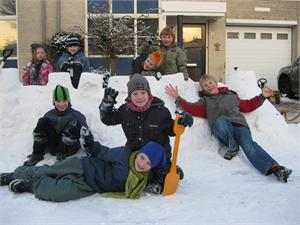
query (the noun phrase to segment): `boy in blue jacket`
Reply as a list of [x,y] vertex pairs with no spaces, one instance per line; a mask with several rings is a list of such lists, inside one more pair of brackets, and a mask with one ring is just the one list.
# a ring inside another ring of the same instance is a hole
[[82,71],[83,72],[89,72],[90,70],[89,66],[90,67],[88,59],[86,58],[84,54],[81,50],[81,44],[77,36],[76,35],[71,33],[67,39],[66,42],[66,50],[58,60],[57,65],[57,71],[60,72],[69,72],[70,74],[71,80],[73,87],[77,89],[78,87]]
[[49,201],[62,202],[77,199],[91,195],[95,193],[100,193],[107,197],[137,199],[145,188],[147,183],[149,170],[164,166],[166,159],[166,154],[162,146],[155,142],[149,142],[137,151],[133,152],[126,147],[109,148],[100,144],[99,142],[94,142],[92,134],[86,127],[82,127],[80,132],[81,136],[80,140],[82,148],[84,148],[89,155],[81,158],[73,157],[56,163],[51,166],[46,165],[29,167],[25,166],[18,167],[13,173],[4,173],[0,174],[0,185],[9,185],[9,190],[16,193],[30,192],[34,194],[37,199]]
[[84,115],[80,112],[72,108],[70,96],[67,88],[57,84],[53,92],[53,102],[54,108],[47,112],[43,117],[38,120],[37,125],[33,132],[33,137],[34,141],[33,146],[33,150],[32,154],[28,156],[28,160],[24,162],[24,166],[31,166],[35,165],[40,161],[44,159],[44,153],[48,152],[56,156],[58,160],[61,160],[68,156],[75,154],[80,148],[79,137],[80,128],[83,126],[87,127],[86,119]]

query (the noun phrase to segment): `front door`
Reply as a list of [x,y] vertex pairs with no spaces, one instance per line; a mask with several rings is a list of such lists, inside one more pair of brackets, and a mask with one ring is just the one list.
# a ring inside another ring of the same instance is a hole
[[205,74],[205,48],[205,25],[199,24],[195,24],[191,25],[187,24],[183,24],[183,46],[186,52],[188,61],[187,64],[187,68],[190,78],[195,81],[199,81],[201,75]]

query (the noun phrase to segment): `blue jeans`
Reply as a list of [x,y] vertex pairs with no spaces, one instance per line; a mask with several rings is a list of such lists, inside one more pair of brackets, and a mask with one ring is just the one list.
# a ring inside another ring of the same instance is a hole
[[239,145],[240,145],[246,156],[253,166],[263,174],[267,175],[272,166],[277,163],[263,148],[253,141],[249,127],[240,126],[236,126],[231,123],[226,117],[220,116],[213,122],[212,129],[212,133],[224,144],[228,147],[228,151],[234,151],[238,150]]

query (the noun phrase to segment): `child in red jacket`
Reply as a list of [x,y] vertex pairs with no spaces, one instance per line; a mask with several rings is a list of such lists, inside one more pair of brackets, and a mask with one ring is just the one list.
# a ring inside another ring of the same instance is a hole
[[46,85],[48,82],[48,77],[49,73],[53,72],[53,67],[50,63],[46,58],[45,50],[43,46],[38,44],[33,44],[31,45],[32,53],[32,61],[26,64],[26,65],[23,70],[22,81],[23,79],[23,85]]
[[263,89],[261,94],[249,100],[241,100],[236,93],[230,90],[226,87],[217,87],[217,81],[211,76],[205,75],[200,78],[200,86],[203,90],[203,97],[196,103],[190,103],[179,96],[178,87],[173,87],[170,83],[165,89],[167,94],[175,98],[178,105],[186,111],[195,116],[203,117],[208,119],[208,123],[213,135],[217,137],[220,141],[228,147],[228,149],[224,156],[225,159],[229,160],[236,156],[239,150],[240,145],[248,159],[257,170],[266,175],[273,174],[278,177],[279,180],[286,183],[288,178],[292,171],[292,170],[280,165],[260,146],[255,142],[253,141],[249,127],[245,118],[241,112],[251,112],[261,106],[266,98],[272,95],[272,90],[267,88]]

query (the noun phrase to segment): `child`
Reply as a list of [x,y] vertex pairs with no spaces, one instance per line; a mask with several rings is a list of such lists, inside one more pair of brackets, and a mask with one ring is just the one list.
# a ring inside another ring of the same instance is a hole
[[32,61],[27,64],[26,65],[23,70],[22,81],[23,79],[23,85],[40,85],[45,86],[48,82],[48,77],[49,73],[53,72],[53,67],[46,58],[45,50],[43,46],[38,44],[33,44],[31,45],[32,53]]
[[134,60],[132,62],[132,73],[130,74],[135,74],[137,73],[146,76],[151,75],[155,76],[156,79],[159,80],[161,75],[159,71],[159,67],[162,61],[163,57],[161,52],[159,51],[155,51],[149,54],[142,54]]
[[279,180],[286,183],[288,178],[292,171],[292,170],[280,165],[260,146],[252,140],[251,132],[245,118],[241,112],[250,112],[261,106],[266,98],[272,95],[272,90],[265,88],[263,89],[261,94],[249,100],[241,100],[236,93],[230,90],[226,87],[217,87],[217,81],[211,76],[205,75],[200,78],[200,86],[203,90],[203,97],[196,103],[190,103],[180,97],[177,86],[174,88],[170,83],[165,89],[167,94],[175,98],[177,104],[185,110],[193,115],[205,118],[207,117],[209,126],[212,132],[220,141],[228,147],[228,149],[224,156],[225,159],[229,160],[236,156],[239,150],[239,145],[241,146],[248,159],[256,169],[265,175],[273,174],[278,177]]
[[94,142],[91,134],[87,128],[84,127],[80,130],[82,147],[88,152],[89,156],[82,157],[81,159],[74,157],[58,162],[51,166],[46,165],[29,167],[25,166],[18,167],[13,173],[4,173],[0,175],[0,185],[9,185],[9,190],[16,193],[29,192],[33,193],[35,197],[41,200],[59,202],[63,202],[89,196],[96,193],[104,194],[105,197],[138,199],[141,193],[145,189],[150,169],[152,169],[164,166],[166,160],[166,156],[162,146],[154,142],[149,142],[137,151],[131,152],[128,148],[124,147],[109,148],[100,144],[99,142]]
[[[188,80],[189,76],[187,70],[187,58],[186,54],[183,49],[179,48],[175,42],[175,34],[171,27],[165,27],[160,33],[160,39],[161,39],[159,48],[162,53],[164,57],[162,62],[160,66],[161,73],[164,75],[167,74],[173,74],[181,72],[184,76],[184,80]],[[152,49],[153,52],[153,50],[157,50],[157,46],[152,46],[148,49],[143,47],[138,51],[143,53],[148,52]]]
[[[165,168],[159,171],[155,169],[153,178],[148,181],[153,187],[153,192],[159,194],[161,191],[165,176],[169,171],[171,155],[171,147],[169,137],[174,135],[173,128],[174,120],[172,119],[170,111],[164,106],[164,102],[160,99],[152,95],[147,79],[139,74],[134,74],[128,82],[127,84],[128,90],[128,96],[125,104],[122,105],[116,110],[114,106],[118,92],[110,88],[105,89],[105,95],[99,107],[101,120],[105,125],[116,125],[121,124],[127,140],[126,145],[129,149],[133,150],[138,149],[150,141],[154,141],[162,145],[166,152],[167,156],[167,162]],[[193,121],[192,116],[185,112],[179,123],[185,126],[192,126]],[[183,178],[183,172],[181,171],[181,178]],[[149,188],[148,191],[152,191]]]
[[57,156],[57,160],[61,160],[68,156],[75,154],[80,148],[79,137],[79,132],[82,125],[87,127],[86,120],[84,115],[78,111],[72,108],[71,101],[69,95],[68,89],[60,85],[57,85],[53,92],[53,104],[55,108],[47,112],[43,117],[38,120],[37,125],[33,132],[33,137],[34,141],[33,146],[33,151],[28,160],[24,162],[24,166],[32,166],[36,164],[40,161],[44,159],[43,155],[47,152]]
[[81,48],[81,44],[78,38],[74,33],[70,34],[66,41],[66,50],[58,60],[57,67],[57,71],[60,72],[69,72],[70,74],[71,80],[73,87],[77,89],[79,84],[80,78],[82,72],[89,72],[90,70],[89,66],[90,67],[88,59],[85,57],[84,53],[80,50]]

